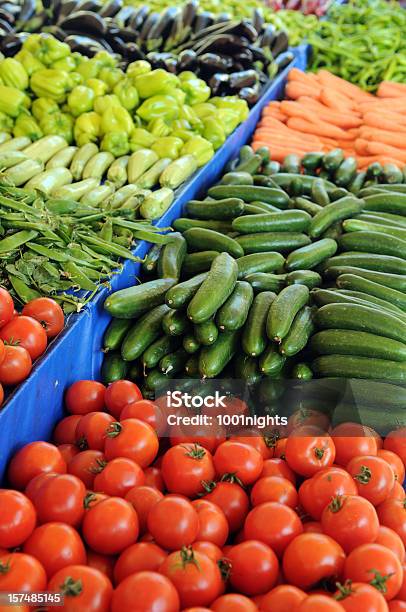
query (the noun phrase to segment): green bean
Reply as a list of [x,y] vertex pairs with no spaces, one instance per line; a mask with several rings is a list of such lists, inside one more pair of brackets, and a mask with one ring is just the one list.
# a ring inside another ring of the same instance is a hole
[[71,258],[63,252],[60,252],[55,249],[48,248],[44,246],[37,243],[27,242],[27,247],[38,254],[48,258],[55,261],[62,263],[67,261]]
[[78,233],[78,237],[84,241],[88,243],[98,247],[108,253],[129,259],[133,261],[140,262],[141,260],[140,258],[135,256],[130,252],[126,249],[122,248],[117,245],[114,245],[97,237],[94,237],[88,234]]
[[14,250],[38,236],[38,232],[31,230],[23,230],[5,238],[0,241],[0,253],[7,253]]
[[25,304],[36,298],[41,297],[41,293],[33,289],[27,285],[19,278],[11,274],[8,274],[8,277],[13,288],[17,296],[22,303]]
[[88,277],[75,263],[71,261],[66,261],[63,268],[68,277],[72,280],[75,285],[82,289],[90,291],[94,291],[98,286],[91,280]]

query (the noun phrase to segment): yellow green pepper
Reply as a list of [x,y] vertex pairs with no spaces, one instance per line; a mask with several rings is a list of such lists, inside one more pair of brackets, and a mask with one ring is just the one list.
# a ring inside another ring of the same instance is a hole
[[0,112],[0,131],[3,132],[11,133],[14,123],[12,118],[3,112]]
[[221,123],[217,119],[212,116],[208,116],[203,119],[203,125],[204,127],[202,135],[205,139],[212,143],[214,150],[216,150],[221,147],[224,143],[226,139],[226,135]]
[[41,97],[35,99],[32,104],[31,111],[37,121],[41,120],[43,116],[54,113],[59,111],[59,108],[56,102],[49,98]]
[[134,128],[134,125],[131,116],[126,109],[120,106],[112,106],[106,109],[103,114],[101,120],[101,133],[105,134],[109,132],[123,132],[127,134],[130,134]]
[[68,72],[51,69],[43,69],[37,71],[31,76],[30,85],[32,92],[38,97],[48,97],[60,104],[64,102],[68,93],[72,87],[72,81]]
[[56,112],[42,118],[40,121],[40,127],[45,135],[56,135],[61,136],[70,144],[73,139],[73,125],[74,121],[71,115],[60,112]]
[[0,63],[0,77],[5,86],[15,87],[16,89],[23,90],[27,89],[29,82],[29,78],[27,73],[22,64],[18,61],[10,57],[9,58],[3,59]]
[[202,119],[208,116],[212,116],[215,115],[216,111],[217,111],[216,106],[212,104],[209,102],[205,102],[203,103],[199,103],[193,106],[193,110],[197,116],[198,118]]
[[88,143],[97,141],[101,132],[101,117],[95,112],[89,112],[77,117],[74,128],[74,136],[77,144],[81,146]]
[[53,63],[70,55],[71,51],[69,45],[60,41],[50,34],[31,34],[25,41],[22,48],[30,52],[41,62],[46,66],[52,65]]
[[180,151],[184,143],[180,138],[169,136],[171,137],[165,137],[159,138],[156,142],[151,145],[151,149],[161,158],[167,158],[176,159],[180,156]]
[[187,155],[193,155],[197,162],[199,167],[204,165],[213,157],[214,153],[214,149],[212,143],[205,139],[199,136],[194,136],[185,143],[182,148],[181,153],[182,156]]
[[187,121],[192,128],[200,133],[203,129],[203,125],[202,122],[195,112],[191,106],[184,104],[181,108],[179,118]]
[[77,72],[82,76],[85,81],[92,78],[92,79],[97,78],[103,66],[101,61],[96,59],[96,57],[93,57],[82,62],[77,68]]
[[127,76],[134,79],[138,76],[151,72],[152,68],[150,63],[144,60],[138,60],[128,64],[126,72]]
[[73,54],[70,55],[62,59],[60,59],[52,64],[52,68],[58,70],[63,70],[67,72],[71,72],[76,70],[79,65],[79,63]]
[[158,69],[138,75],[135,79],[135,85],[139,94],[140,98],[144,99],[161,94],[165,94],[169,92],[178,85],[179,81],[175,75],[162,69]]
[[37,71],[45,68],[44,64],[39,61],[33,54],[26,50],[22,49],[14,56],[14,59],[22,65],[28,76],[30,76]]
[[105,82],[111,92],[117,84],[124,78],[125,74],[120,68],[103,67],[100,71],[98,78]]
[[37,140],[43,136],[43,132],[37,122],[32,115],[24,113],[17,117],[14,127],[13,131],[13,135],[16,137],[27,136],[33,141]]
[[101,150],[112,153],[115,157],[119,157],[125,155],[129,152],[130,148],[128,134],[125,132],[115,131],[117,132],[110,132],[105,134],[102,140],[101,145]]
[[248,106],[246,101],[241,99],[236,96],[226,96],[222,97],[215,97],[210,99],[210,102],[214,105],[219,109],[231,110],[237,113],[239,117],[239,121],[241,122],[245,121],[248,116],[249,112]]
[[172,96],[166,95],[154,95],[143,102],[136,112],[144,121],[149,121],[156,118],[161,118],[165,121],[171,121],[178,118],[180,109],[176,100]]
[[177,137],[181,139],[185,142],[191,138],[195,136],[195,133],[190,125],[185,119],[179,119],[172,122],[172,130],[171,135]]
[[182,90],[186,93],[186,103],[191,105],[199,103],[206,102],[210,98],[211,92],[210,87],[201,79],[197,78],[193,72],[186,71],[179,74],[180,86]]
[[219,109],[216,114],[216,117],[221,125],[222,125],[227,136],[228,135],[233,132],[236,127],[241,123],[239,113],[231,109],[224,109]]
[[27,95],[18,89],[11,87],[0,85],[0,111],[12,117],[16,117],[27,108],[29,107],[30,101]]
[[76,117],[80,115],[93,109],[93,104],[95,96],[93,90],[90,88],[85,86],[79,85],[73,89],[70,93],[68,97],[67,104],[70,112]]
[[101,115],[109,108],[113,106],[117,107],[121,107],[120,101],[116,95],[112,94],[110,95],[106,95],[95,98],[93,106],[95,112]]
[[126,78],[117,83],[113,90],[114,93],[118,98],[121,104],[125,109],[129,111],[135,109],[139,104],[139,96],[136,88],[132,82],[130,78]]
[[104,96],[107,92],[108,88],[105,82],[99,79],[95,78],[90,78],[85,81],[85,85],[93,90],[95,97],[99,97]]
[[130,148],[132,152],[136,151],[143,148],[150,148],[156,140],[155,136],[148,131],[142,128],[134,128],[130,135]]
[[163,117],[159,117],[151,120],[148,124],[148,131],[152,133],[155,137],[161,137],[168,136],[171,132],[171,128],[165,122],[162,118]]

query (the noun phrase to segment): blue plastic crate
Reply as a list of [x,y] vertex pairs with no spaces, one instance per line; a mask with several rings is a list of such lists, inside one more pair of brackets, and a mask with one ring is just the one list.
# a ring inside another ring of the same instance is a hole
[[[6,465],[11,455],[24,444],[40,439],[49,439],[56,422],[63,415],[63,395],[66,388],[75,381],[80,379],[99,378],[103,356],[101,349],[103,336],[110,319],[109,315],[103,310],[103,304],[110,290],[106,288],[99,292],[95,298],[80,315],[72,315],[64,332],[51,345],[42,359],[38,361],[27,381],[20,385],[0,412],[0,482],[3,477]],[[305,45],[294,49],[295,59],[265,90],[261,98],[251,111],[246,121],[240,125],[207,165],[200,169],[181,191],[170,208],[157,223],[157,227],[167,227],[180,215],[186,202],[200,195],[221,176],[224,167],[229,160],[236,156],[241,146],[250,140],[263,109],[271,100],[280,99],[283,95],[288,71],[294,66],[305,70],[309,46]],[[127,260],[121,272],[111,279],[111,287],[113,291],[135,284],[141,265]],[[141,242],[133,253],[142,259],[150,248],[150,243]]]

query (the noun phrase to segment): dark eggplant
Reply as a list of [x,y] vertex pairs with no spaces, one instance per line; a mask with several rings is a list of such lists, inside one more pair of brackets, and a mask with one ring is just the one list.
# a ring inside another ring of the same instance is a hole
[[256,84],[258,80],[258,76],[255,70],[248,70],[240,72],[235,72],[229,75],[229,84],[230,88],[238,91],[243,88],[252,87]]
[[79,5],[79,10],[84,11],[91,11],[99,13],[103,7],[103,3],[99,0],[85,0]]
[[1,32],[1,50],[7,57],[11,57],[15,55],[21,48],[24,41],[30,35],[27,33],[13,33],[7,34],[5,31],[3,35]]
[[264,19],[263,12],[258,8],[254,8],[252,16],[252,20],[253,26],[259,35],[261,33],[264,25]]
[[205,53],[199,57],[199,67],[204,70],[208,70],[213,72],[226,72],[230,70],[234,62],[230,58],[222,56],[212,53]]
[[139,60],[145,60],[145,56],[143,52],[142,52],[137,44],[133,42],[131,42],[126,45],[127,49],[126,56],[129,62],[131,62]]
[[104,36],[107,31],[107,27],[105,21],[99,14],[88,11],[79,11],[72,14],[59,22],[58,25],[65,30],[73,30],[89,34],[95,34],[99,36]]
[[3,21],[7,22],[10,26],[14,25],[16,21],[16,17],[11,13],[5,10],[0,6],[0,19]]
[[230,34],[221,34],[223,35],[214,36],[205,41],[198,46],[194,46],[194,49],[198,55],[208,52],[217,53],[227,53],[227,55],[232,55],[241,51],[243,48],[248,46],[246,39]]
[[208,83],[213,95],[216,96],[226,92],[228,88],[229,79],[229,75],[221,73],[215,73],[211,78]]
[[122,0],[109,0],[103,7],[99,13],[101,17],[113,17],[122,9],[123,5],[123,4]]
[[198,10],[199,6],[197,0],[191,0],[187,2],[183,8],[182,15],[183,27],[191,27],[197,15]]
[[164,61],[165,66],[165,70],[166,70],[171,73],[176,74],[179,72],[178,66],[178,62],[177,57],[173,56]]
[[158,20],[151,28],[148,33],[146,43],[148,50],[157,50],[161,48],[165,39],[170,33],[176,17],[178,14],[178,9],[175,7],[169,7],[163,12]]
[[215,16],[215,23],[222,23],[226,22],[231,21],[232,17],[233,16],[228,13],[221,13]]
[[137,39],[137,44],[143,44],[148,37],[150,31],[153,26],[157,23],[160,18],[160,13],[154,12],[149,14],[147,18],[144,22],[141,30],[139,35]]
[[[26,21],[32,17],[36,9],[36,4],[35,0],[24,0],[22,4],[21,9],[18,15],[18,20],[21,25]],[[44,8],[46,8],[45,5]]]
[[72,51],[77,51],[87,56],[93,57],[92,56],[99,51],[106,50],[111,53],[113,53],[113,51],[109,44],[103,39],[99,40],[90,36],[83,35],[80,33],[71,32],[67,32],[67,36],[64,41],[69,45]]
[[266,50],[262,49],[261,48],[254,45],[250,45],[248,49],[252,52],[254,62],[258,61],[263,63],[266,65],[268,64],[271,58],[269,57],[270,53],[271,52],[266,53]]
[[257,39],[258,35],[256,30],[250,22],[244,20],[234,26],[236,27],[231,31],[229,33],[237,36],[246,38],[250,43],[254,43]]
[[[253,54],[248,48],[243,51],[239,53],[233,54],[233,59],[234,63],[238,63],[242,68],[244,70],[251,68],[253,64]],[[236,67],[235,69],[233,65],[233,70],[237,72]]]
[[207,11],[203,11],[198,13],[192,27],[193,27],[194,32],[198,32],[212,25],[214,21],[214,15],[211,13]]
[[80,4],[79,0],[62,0],[59,11],[59,19],[62,19],[66,17],[77,10],[77,8]]
[[129,27],[136,31],[140,30],[142,26],[150,11],[150,9],[148,6],[144,5],[137,10],[135,14],[131,17],[129,21],[128,26]]
[[7,34],[13,32],[14,30],[12,26],[10,23],[0,17],[0,28]]
[[236,24],[236,21],[230,21],[226,23],[222,22],[218,23],[213,23],[212,25],[208,26],[201,30],[195,32],[192,37],[192,41],[201,41],[206,39],[207,37],[215,35],[226,34],[232,32]]
[[197,62],[197,58],[196,53],[192,50],[185,50],[180,53],[178,57],[178,66],[180,71],[192,70],[192,71],[196,68]]
[[271,49],[272,55],[275,59],[280,53],[287,51],[289,46],[289,42],[287,34],[283,30],[277,34],[275,39],[272,44]]
[[115,20],[105,19],[105,22],[107,26],[107,31],[106,38],[109,39],[109,37],[117,37],[121,38],[125,42],[133,42],[135,37],[134,31],[130,28],[119,27],[114,21]]
[[267,24],[267,25],[261,37],[260,42],[260,46],[264,48],[271,48],[272,45],[277,35],[275,26],[271,24]]
[[249,87],[242,88],[238,93],[239,97],[245,100],[249,106],[253,106],[258,100],[260,96],[260,88],[257,84],[257,86]]
[[123,39],[118,36],[113,36],[107,39],[109,44],[115,53],[116,53],[122,56],[125,56],[127,49],[126,44]]
[[20,4],[8,2],[5,2],[1,3],[1,8],[15,17],[18,18],[21,9]]
[[165,69],[165,62],[171,58],[175,58],[174,57],[171,53],[163,52],[157,52],[153,51],[146,54],[146,60],[151,63],[154,67],[155,68],[161,68]]
[[51,26],[47,26],[42,29],[42,33],[43,32],[50,34],[59,40],[63,42],[65,40],[66,36],[66,32],[59,27],[60,26],[53,25]]
[[114,17],[114,19],[118,25],[123,27],[128,26],[130,20],[137,12],[135,8],[131,6],[124,6]]
[[280,55],[276,57],[274,61],[278,68],[278,72],[280,72],[286,68],[293,61],[295,56],[294,56],[293,52],[288,51],[288,52],[280,54]]

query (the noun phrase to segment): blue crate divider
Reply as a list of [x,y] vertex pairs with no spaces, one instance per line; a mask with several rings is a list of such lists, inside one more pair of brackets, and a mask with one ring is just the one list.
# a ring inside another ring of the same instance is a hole
[[[35,440],[50,438],[54,425],[63,415],[63,395],[66,388],[76,380],[98,378],[103,358],[101,349],[103,335],[111,317],[103,310],[103,303],[110,290],[104,287],[80,315],[72,315],[66,328],[35,366],[28,380],[19,386],[0,412],[0,483],[3,477],[7,462],[12,454],[23,445]],[[241,146],[250,140],[265,105],[270,101],[282,97],[288,72],[293,65],[304,70],[307,62],[308,46],[304,45],[294,49],[295,59],[265,90],[260,100],[252,109],[248,118],[229,138],[208,164],[199,171],[181,190],[171,207],[155,225],[162,228],[168,227],[179,216],[186,202],[200,195],[221,176],[223,168],[230,159],[236,156]],[[115,291],[130,286],[136,282],[140,267],[139,263],[127,261],[121,272],[111,279],[111,290]],[[140,242],[133,252],[142,259],[151,247],[150,243]]]

